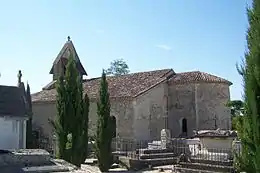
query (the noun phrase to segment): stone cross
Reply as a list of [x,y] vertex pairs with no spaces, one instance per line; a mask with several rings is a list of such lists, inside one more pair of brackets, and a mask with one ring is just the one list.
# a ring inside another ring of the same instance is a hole
[[215,129],[217,129],[217,118],[216,113],[214,119],[215,125]]
[[18,76],[18,85],[20,85],[22,76],[21,70],[19,70],[18,73],[17,78]]

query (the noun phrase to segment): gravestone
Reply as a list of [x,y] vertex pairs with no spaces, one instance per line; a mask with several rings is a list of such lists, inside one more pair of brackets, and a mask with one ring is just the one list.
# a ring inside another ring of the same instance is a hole
[[170,130],[168,129],[162,129],[161,132],[161,145],[162,149],[166,149],[168,145],[170,142],[171,137]]

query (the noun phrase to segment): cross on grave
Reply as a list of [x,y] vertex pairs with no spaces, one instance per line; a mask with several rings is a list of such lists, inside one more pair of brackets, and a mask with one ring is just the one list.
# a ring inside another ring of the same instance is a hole
[[214,117],[215,127],[215,129],[219,128],[217,126],[217,117],[215,113]]

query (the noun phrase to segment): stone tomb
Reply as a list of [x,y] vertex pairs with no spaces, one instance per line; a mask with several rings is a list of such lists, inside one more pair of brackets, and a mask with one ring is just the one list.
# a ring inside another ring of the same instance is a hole
[[210,155],[210,159],[213,159],[214,161],[216,154],[218,157],[218,159],[220,159],[219,156],[220,157],[224,160],[229,160],[232,155],[232,148],[233,141],[237,138],[237,134],[235,131],[227,130],[222,130],[218,129],[216,130],[202,130],[195,132],[195,137],[199,138],[201,144],[201,148],[200,153],[206,157],[207,155],[207,159]]
[[203,148],[213,149],[217,149],[222,150],[220,149],[227,150],[231,150],[233,141],[237,138],[237,134],[235,131],[229,130],[224,130],[219,129],[215,130],[202,130],[195,132],[195,137],[199,138]]
[[5,150],[0,150],[0,167],[1,173],[10,172],[28,172],[32,173],[41,172],[68,172],[77,169],[75,166],[63,160],[57,159],[53,159],[47,151],[39,149],[21,149],[19,150],[15,150],[11,151]]

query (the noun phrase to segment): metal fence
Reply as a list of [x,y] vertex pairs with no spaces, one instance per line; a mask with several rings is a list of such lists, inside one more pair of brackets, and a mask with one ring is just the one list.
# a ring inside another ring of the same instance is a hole
[[[233,154],[232,149],[213,148],[202,148],[200,147],[202,146],[193,144],[194,145],[189,145],[186,147],[180,147],[176,148],[178,154],[183,153],[187,154],[191,159],[207,160],[214,161],[228,161],[233,160]],[[177,150],[181,150],[181,152],[179,151]],[[186,152],[183,152],[184,151]]]
[[[125,139],[115,138],[112,143],[112,147],[113,151],[115,154],[124,156],[132,158],[139,159],[141,155],[143,155],[145,150],[154,150],[149,153],[153,154],[152,152],[156,150],[160,150],[161,150],[162,154],[163,152],[172,153],[173,158],[174,157],[178,157],[183,154],[187,155],[189,158],[193,159],[197,159],[213,161],[232,161],[234,157],[234,152],[238,154],[240,151],[239,149],[233,150],[235,149],[212,148],[202,147],[201,144],[189,144],[185,143],[185,139],[176,138],[167,143],[167,147],[163,149],[161,146],[161,141],[141,140],[137,140]],[[157,154],[161,152],[157,151]]]
[[[166,148],[162,148],[162,143],[160,140],[156,141],[148,140],[136,140],[132,139],[114,138],[112,142],[112,150],[114,154],[136,159],[140,159],[140,156],[145,155],[153,154],[153,152],[160,153],[172,153],[170,157],[178,157],[184,154],[191,159],[201,160],[216,161],[233,161],[234,155],[241,153],[241,148],[239,147],[227,149],[217,148],[212,148],[202,147],[201,144],[187,144],[186,139],[182,138],[177,138],[169,140]],[[55,154],[56,143],[54,137],[54,140],[49,140],[39,135],[38,142],[38,148],[45,149],[52,154]],[[147,152],[148,149],[151,152]]]
[[32,134],[33,138],[33,148],[38,149],[43,149],[47,151],[52,155],[50,156],[54,156],[55,154],[56,145],[56,141],[53,137],[53,139],[51,139],[47,137],[42,133],[41,129],[36,129],[38,130],[33,130],[33,136]]
[[138,159],[140,154],[141,154],[142,150],[148,148],[148,144],[152,142],[151,140],[136,140],[130,139],[114,138],[112,142],[112,149],[113,153],[118,155],[125,156]]

